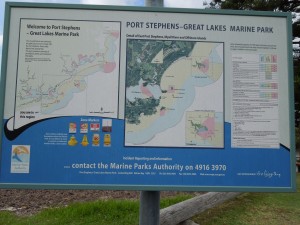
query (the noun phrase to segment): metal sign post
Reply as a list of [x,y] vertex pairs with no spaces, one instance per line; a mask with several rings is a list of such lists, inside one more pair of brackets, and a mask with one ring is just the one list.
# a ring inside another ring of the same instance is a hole
[[160,200],[160,192],[158,191],[141,191],[140,200],[140,214],[139,225],[157,225],[159,224]]
[[145,3],[146,6],[151,7],[155,6],[158,7],[163,7],[164,5],[164,0],[146,0]]
[[[139,224],[142,225],[158,225],[159,223],[159,216],[160,206],[159,208],[160,202],[160,192],[158,191],[141,191],[140,198],[140,215]],[[164,3],[163,4],[164,0],[146,0],[146,6],[151,7],[155,6],[158,7],[163,7]]]

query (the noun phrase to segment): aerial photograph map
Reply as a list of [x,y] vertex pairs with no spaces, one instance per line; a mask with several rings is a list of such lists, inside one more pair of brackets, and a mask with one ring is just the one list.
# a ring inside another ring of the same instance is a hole
[[159,40],[129,39],[127,43],[126,99],[125,106],[125,146],[173,147],[197,147],[220,148],[224,147],[223,79],[223,43],[201,42],[173,40]]

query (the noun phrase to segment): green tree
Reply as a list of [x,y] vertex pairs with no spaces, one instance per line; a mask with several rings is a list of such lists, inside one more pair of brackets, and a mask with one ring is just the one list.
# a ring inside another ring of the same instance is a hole
[[217,4],[221,5],[222,10],[223,9],[228,9],[247,10],[268,11],[276,11],[291,12],[295,12],[297,8],[300,4],[298,0],[293,1],[289,0],[224,0],[215,0],[214,3]]

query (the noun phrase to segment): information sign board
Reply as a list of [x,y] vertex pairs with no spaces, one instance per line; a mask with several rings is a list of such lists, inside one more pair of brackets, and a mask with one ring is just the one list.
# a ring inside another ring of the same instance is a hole
[[291,16],[287,13],[151,8],[17,3],[6,3],[3,55],[1,82],[1,146],[0,179],[1,187],[93,188],[97,189],[243,191],[295,191],[295,161],[291,35]]

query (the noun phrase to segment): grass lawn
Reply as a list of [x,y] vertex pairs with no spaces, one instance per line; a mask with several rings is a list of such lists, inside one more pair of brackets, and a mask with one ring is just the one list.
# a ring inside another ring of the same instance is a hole
[[[193,218],[193,221],[202,225],[264,225],[268,224],[277,225],[300,225],[300,174],[297,174],[297,185],[298,189],[297,193],[245,193],[232,200],[225,203],[213,209],[207,211]],[[5,225],[94,225],[138,225],[139,221],[139,201],[127,200],[103,200],[99,201],[86,203],[78,203],[72,204],[64,208],[58,208],[46,209],[36,215],[27,217],[21,217],[9,212],[0,212],[0,224]],[[175,197],[167,198],[161,200],[161,208],[183,201],[191,197],[190,195],[180,195]]]
[[[3,225],[139,225],[139,201],[135,200],[101,200],[101,201],[82,203],[75,203],[63,208],[58,208],[46,209],[36,215],[28,217],[21,217],[9,212],[0,212],[0,224]],[[192,197],[192,195],[178,195],[178,196],[162,199],[160,206],[162,208],[178,203]]]
[[298,172],[297,177],[297,193],[246,193],[239,196],[235,199],[203,213],[193,218],[193,221],[202,225],[264,225],[268,224],[273,225],[300,225],[300,175]]

